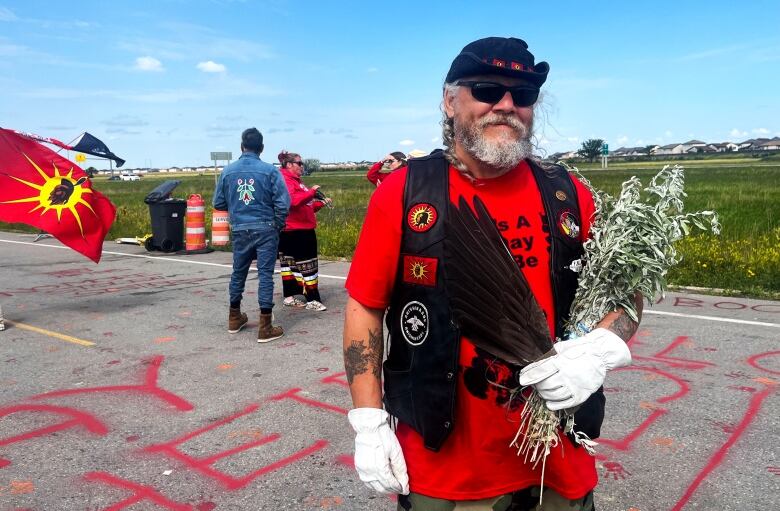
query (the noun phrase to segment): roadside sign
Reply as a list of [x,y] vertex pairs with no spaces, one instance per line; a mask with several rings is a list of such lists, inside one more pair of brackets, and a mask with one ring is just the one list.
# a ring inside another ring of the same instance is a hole
[[211,152],[211,159],[214,163],[214,169],[215,185],[218,181],[217,176],[218,171],[217,166],[217,161],[225,161],[230,162],[232,159],[232,152]]
[[604,143],[602,146],[602,155],[606,156],[610,155],[609,154],[608,144]]

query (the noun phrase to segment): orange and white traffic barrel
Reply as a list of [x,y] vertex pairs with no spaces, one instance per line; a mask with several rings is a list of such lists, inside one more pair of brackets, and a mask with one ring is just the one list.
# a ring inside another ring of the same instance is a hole
[[191,194],[187,201],[187,206],[185,218],[185,247],[187,251],[202,250],[206,248],[205,235],[205,203],[200,194]]
[[212,217],[212,240],[211,238],[212,245],[219,246],[227,245],[230,240],[230,229],[228,213],[227,211],[213,210]]

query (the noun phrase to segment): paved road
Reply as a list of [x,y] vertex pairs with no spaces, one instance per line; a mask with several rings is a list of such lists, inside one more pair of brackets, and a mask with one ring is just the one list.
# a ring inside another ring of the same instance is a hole
[[[286,337],[267,345],[256,344],[253,329],[227,335],[225,298],[231,255],[222,252],[190,257],[151,255],[134,246],[107,244],[99,266],[50,240],[32,244],[30,235],[0,233],[0,303],[8,326],[0,335],[0,507],[4,510],[273,510],[391,510],[395,503],[365,490],[351,467],[352,436],[344,415],[350,404],[342,371],[340,340],[347,263],[322,263],[322,292],[327,312],[277,309],[278,321],[286,328]],[[777,508],[780,483],[778,380],[780,376],[780,302],[672,293],[649,311],[632,345],[635,365],[611,374],[607,382],[609,417],[599,449],[597,507],[601,510],[760,510]],[[256,309],[250,306],[251,326],[256,326]],[[244,301],[254,304],[254,291]]]

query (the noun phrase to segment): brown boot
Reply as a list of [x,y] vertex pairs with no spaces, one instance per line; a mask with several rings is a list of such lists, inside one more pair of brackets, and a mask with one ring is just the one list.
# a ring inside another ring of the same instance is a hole
[[228,332],[232,334],[239,332],[246,324],[248,320],[246,313],[242,313],[239,306],[239,308],[229,308],[228,328]]
[[266,314],[260,313],[258,336],[257,343],[265,343],[279,338],[283,336],[283,331],[282,327],[272,325],[272,313]]

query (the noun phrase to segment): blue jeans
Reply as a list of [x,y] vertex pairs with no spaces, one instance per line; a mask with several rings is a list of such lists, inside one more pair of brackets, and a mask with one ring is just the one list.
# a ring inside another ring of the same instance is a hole
[[259,229],[233,231],[232,235],[233,255],[233,268],[229,288],[229,296],[232,304],[241,300],[250,265],[253,259],[257,259],[258,279],[258,301],[260,308],[273,308],[274,267],[278,252],[279,232],[275,227],[270,225]]

